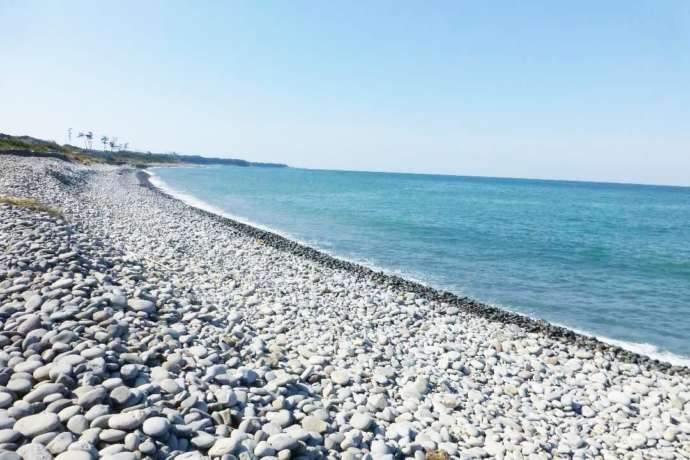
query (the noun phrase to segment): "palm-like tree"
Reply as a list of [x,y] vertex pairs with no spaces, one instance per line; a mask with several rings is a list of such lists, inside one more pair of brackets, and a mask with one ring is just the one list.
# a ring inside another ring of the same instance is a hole
[[87,136],[85,133],[81,132],[79,132],[77,136],[77,138],[83,138],[84,140],[84,144],[86,150],[87,148]]
[[92,131],[89,131],[85,136],[88,141],[89,147],[89,149],[92,149],[93,147],[92,141],[94,136]]
[[100,138],[100,140],[103,145],[103,149],[105,152],[108,141],[108,137],[104,135]]

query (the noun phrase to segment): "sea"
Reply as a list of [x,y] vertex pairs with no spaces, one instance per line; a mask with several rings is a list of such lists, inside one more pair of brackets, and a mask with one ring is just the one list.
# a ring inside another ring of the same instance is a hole
[[535,318],[539,318],[675,365],[690,366],[690,188],[682,187],[415,174],[226,166],[174,167],[151,169],[153,183],[188,204],[269,230],[332,255]]

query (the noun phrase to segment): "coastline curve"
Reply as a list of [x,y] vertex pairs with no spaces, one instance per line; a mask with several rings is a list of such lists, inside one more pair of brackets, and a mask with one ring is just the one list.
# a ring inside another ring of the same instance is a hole
[[376,270],[355,262],[347,261],[281,235],[276,232],[245,223],[229,217],[220,210],[213,212],[186,202],[153,183],[151,179],[152,173],[143,168],[134,172],[140,185],[166,198],[180,202],[203,215],[214,219],[249,237],[255,238],[276,249],[288,252],[331,268],[346,271],[360,279],[369,279],[382,285],[406,292],[412,292],[427,299],[443,304],[445,309],[455,307],[467,313],[492,321],[518,326],[528,333],[539,333],[564,343],[571,342],[595,351],[611,354],[620,361],[656,369],[669,374],[690,377],[690,367],[669,363],[619,346],[620,341],[603,339],[548,322],[484,303],[468,297],[462,296],[396,275]]

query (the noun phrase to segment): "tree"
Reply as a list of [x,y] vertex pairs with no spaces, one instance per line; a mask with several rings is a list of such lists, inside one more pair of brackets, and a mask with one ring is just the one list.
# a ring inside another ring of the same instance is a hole
[[81,132],[79,132],[77,136],[77,138],[83,138],[84,142],[84,146],[86,150],[87,148],[87,136],[85,133]]
[[112,137],[110,140],[109,144],[111,148],[111,153],[117,146],[118,148],[117,141],[117,137]]
[[89,131],[85,136],[88,141],[89,149],[92,149],[93,147],[92,141],[94,136],[92,131]]
[[103,145],[103,152],[104,150],[105,152],[108,141],[108,137],[104,135],[100,138],[100,139]]
[[123,144],[123,149],[126,151],[127,150],[129,146],[129,142],[127,142]]

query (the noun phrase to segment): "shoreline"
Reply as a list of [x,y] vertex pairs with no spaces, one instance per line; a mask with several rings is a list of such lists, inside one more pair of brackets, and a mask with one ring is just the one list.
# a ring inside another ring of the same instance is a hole
[[136,172],[140,185],[169,199],[178,201],[204,215],[213,218],[246,235],[260,240],[276,248],[322,264],[330,268],[343,270],[360,277],[369,278],[378,283],[415,293],[428,299],[443,302],[485,319],[519,326],[527,332],[540,333],[557,340],[568,341],[596,350],[609,352],[622,361],[634,364],[651,366],[662,371],[690,377],[690,367],[668,363],[576,331],[566,327],[556,325],[545,320],[537,319],[501,308],[489,305],[468,297],[459,296],[451,292],[431,287],[420,282],[407,279],[403,277],[375,270],[358,263],[342,259],[283,236],[273,231],[267,230],[194,206],[154,185],[150,179],[150,173],[145,168]]
[[673,368],[557,327],[333,257],[275,234],[193,207],[153,187],[144,170],[128,167],[74,165],[59,160],[0,157],[0,194],[34,199],[62,213],[55,215],[0,203],[0,392],[0,456],[18,452],[23,458],[151,460],[291,460],[465,460],[487,458],[546,460],[553,458],[690,458],[690,381],[684,368]]

